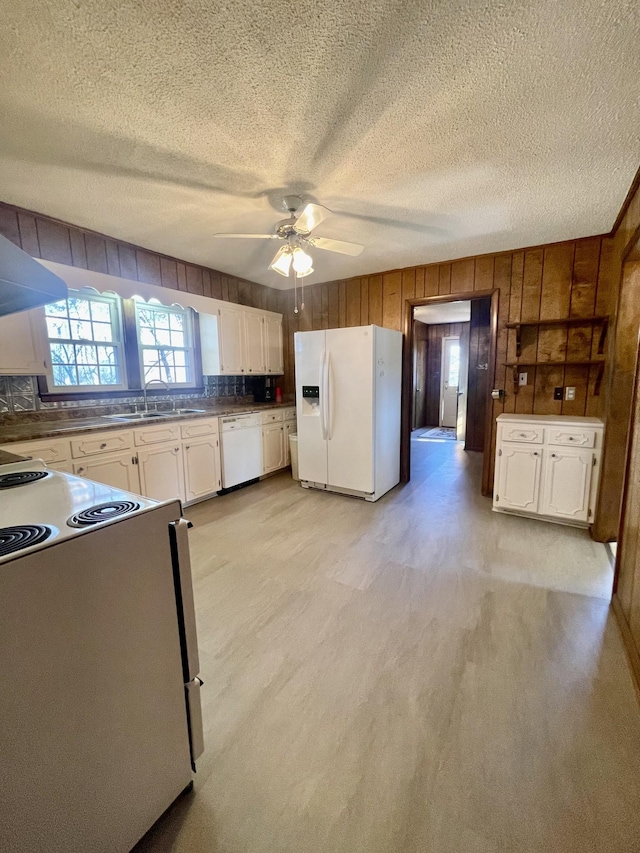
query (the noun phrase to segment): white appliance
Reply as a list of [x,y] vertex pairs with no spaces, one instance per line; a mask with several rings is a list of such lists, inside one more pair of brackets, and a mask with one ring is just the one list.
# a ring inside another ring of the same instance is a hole
[[220,418],[221,451],[222,461],[222,484],[224,490],[258,478],[262,475],[262,426],[260,414],[250,414],[230,416]]
[[0,777],[0,850],[45,851],[52,853],[123,853],[130,850],[183,790],[190,788],[196,759],[203,751],[198,654],[186,522],[178,500],[159,503],[71,475],[47,469],[41,461],[33,460],[0,466],[0,676],[3,686],[0,695],[2,773]]
[[366,326],[295,333],[295,357],[299,475],[303,486],[339,492],[375,501],[399,483],[402,352],[402,336],[399,332],[371,325]]

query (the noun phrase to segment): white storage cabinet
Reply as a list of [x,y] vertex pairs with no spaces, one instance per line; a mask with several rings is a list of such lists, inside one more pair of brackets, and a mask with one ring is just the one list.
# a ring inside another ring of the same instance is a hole
[[493,511],[536,517],[557,523],[586,527],[593,521],[596,505],[604,427],[601,419],[584,417],[578,418],[506,414],[498,416]]

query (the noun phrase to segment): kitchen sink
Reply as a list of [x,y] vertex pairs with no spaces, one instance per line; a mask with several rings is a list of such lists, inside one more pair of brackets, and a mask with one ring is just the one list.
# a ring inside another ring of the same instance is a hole
[[171,412],[165,414],[174,414],[178,415],[191,414],[198,414],[207,412],[203,409],[191,408],[183,408],[179,409],[176,409]]
[[161,418],[171,416],[174,412],[157,412],[146,412],[126,413],[109,415],[105,415],[105,417],[113,420],[136,421],[140,421]]

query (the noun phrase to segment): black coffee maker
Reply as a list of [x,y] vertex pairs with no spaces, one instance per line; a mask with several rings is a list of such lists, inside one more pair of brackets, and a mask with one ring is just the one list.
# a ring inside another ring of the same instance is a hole
[[253,378],[253,391],[254,401],[262,403],[274,402],[276,397],[276,388],[275,377],[263,376]]

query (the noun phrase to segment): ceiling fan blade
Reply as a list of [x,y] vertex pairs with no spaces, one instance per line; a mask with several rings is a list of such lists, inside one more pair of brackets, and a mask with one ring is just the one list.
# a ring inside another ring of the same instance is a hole
[[212,235],[215,238],[231,238],[254,239],[281,239],[278,235],[272,234],[254,234],[232,233],[216,233]]
[[347,255],[354,256],[360,255],[364,248],[364,245],[344,241],[336,240],[331,238],[313,237],[306,241],[316,248]]
[[296,217],[295,222],[293,226],[295,231],[302,234],[309,234],[318,224],[324,220],[331,211],[324,207],[315,203],[307,202]]

